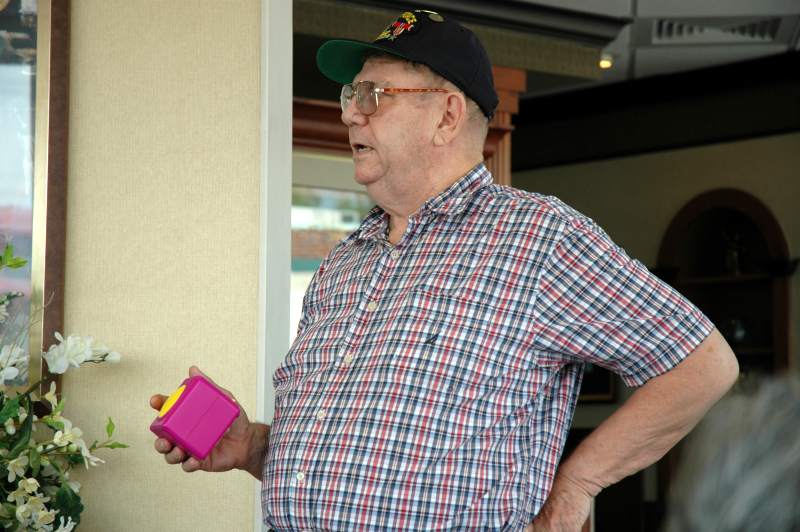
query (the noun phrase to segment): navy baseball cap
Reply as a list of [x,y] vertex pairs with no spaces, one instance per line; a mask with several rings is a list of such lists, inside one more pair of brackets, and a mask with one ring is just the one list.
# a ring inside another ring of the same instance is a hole
[[483,46],[473,32],[459,24],[456,20],[431,11],[416,10],[404,12],[375,38],[371,43],[346,39],[329,40],[322,44],[317,53],[317,65],[321,72],[331,80],[344,84],[351,83],[363,66],[365,53],[375,50],[428,66],[432,70],[454,84],[476,103],[487,117],[491,119],[499,100],[494,88],[491,63]]

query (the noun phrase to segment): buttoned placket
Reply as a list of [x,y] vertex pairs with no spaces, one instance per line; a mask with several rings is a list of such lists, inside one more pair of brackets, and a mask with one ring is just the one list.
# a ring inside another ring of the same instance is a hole
[[[318,450],[324,447],[325,427],[330,418],[329,414],[336,406],[337,397],[335,392],[336,388],[346,380],[350,369],[356,360],[354,340],[359,329],[366,327],[371,315],[379,309],[380,301],[379,294],[384,291],[386,282],[391,276],[403,256],[403,250],[427,224],[410,221],[405,233],[396,246],[392,246],[385,238],[373,240],[375,245],[382,247],[377,269],[370,280],[365,295],[349,327],[343,343],[343,347],[337,355],[332,368],[324,370],[327,377],[317,381],[321,388],[311,421],[302,446],[297,453],[292,483],[295,488],[304,488],[312,481],[313,473],[308,466],[316,462]],[[321,439],[323,444],[317,445],[313,455],[306,456],[309,445]],[[428,221],[427,216],[420,221]]]

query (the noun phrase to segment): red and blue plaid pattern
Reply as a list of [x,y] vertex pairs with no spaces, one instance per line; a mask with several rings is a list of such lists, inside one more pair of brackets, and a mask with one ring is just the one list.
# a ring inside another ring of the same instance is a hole
[[696,308],[619,249],[595,223],[554,198],[494,185],[487,169],[481,164],[411,216],[403,239],[393,248],[386,239],[387,215],[376,206],[358,230],[337,245],[321,265],[307,292],[297,338],[275,376],[276,406],[264,471],[262,498],[265,523],[277,530],[363,530],[522,529],[538,513],[549,491],[576,403],[584,363],[589,362],[615,371],[630,385],[639,385],[675,366],[707,336],[714,326]]

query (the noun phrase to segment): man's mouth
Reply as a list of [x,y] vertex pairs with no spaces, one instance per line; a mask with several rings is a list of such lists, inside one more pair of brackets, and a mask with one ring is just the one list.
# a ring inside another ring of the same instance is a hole
[[365,153],[372,150],[374,148],[363,144],[355,143],[351,145],[354,152],[355,153]]

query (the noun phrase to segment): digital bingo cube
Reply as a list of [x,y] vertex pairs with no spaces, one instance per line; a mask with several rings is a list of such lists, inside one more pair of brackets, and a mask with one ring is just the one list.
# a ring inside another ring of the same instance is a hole
[[239,406],[202,376],[194,376],[183,381],[181,385],[164,403],[157,417],[150,426],[150,430],[159,437],[164,438],[184,449],[197,459],[203,460],[223,435],[239,414]]

